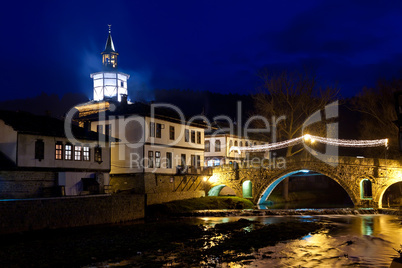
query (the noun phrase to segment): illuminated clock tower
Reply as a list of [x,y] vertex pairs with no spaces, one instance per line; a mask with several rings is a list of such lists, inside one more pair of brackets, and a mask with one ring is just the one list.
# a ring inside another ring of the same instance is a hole
[[127,82],[130,76],[127,74],[118,71],[118,54],[115,49],[111,34],[111,25],[107,25],[109,26],[109,34],[106,42],[105,49],[101,54],[102,56],[103,71],[90,74],[91,78],[93,78],[93,95],[94,101],[99,101],[116,100],[121,103],[122,98],[127,97]]

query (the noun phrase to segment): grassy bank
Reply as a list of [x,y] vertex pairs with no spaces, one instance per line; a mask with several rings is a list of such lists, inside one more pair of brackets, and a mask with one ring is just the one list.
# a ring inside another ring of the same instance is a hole
[[147,216],[170,215],[174,215],[183,213],[187,213],[196,210],[223,209],[252,209],[256,206],[249,200],[237,197],[220,197],[208,196],[210,197],[205,197],[189,199],[172,201],[167,203],[151,205],[147,207],[146,214],[147,212]]

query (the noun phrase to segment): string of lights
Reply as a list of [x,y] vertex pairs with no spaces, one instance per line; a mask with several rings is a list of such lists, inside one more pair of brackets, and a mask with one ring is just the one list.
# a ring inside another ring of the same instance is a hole
[[388,139],[366,140],[352,140],[340,139],[326,138],[307,134],[300,137],[285,141],[275,143],[245,147],[232,146],[229,151],[236,151],[240,154],[242,152],[261,152],[265,151],[276,150],[300,144],[303,142],[312,144],[316,142],[334,146],[347,147],[353,147],[357,148],[370,147],[388,146]]

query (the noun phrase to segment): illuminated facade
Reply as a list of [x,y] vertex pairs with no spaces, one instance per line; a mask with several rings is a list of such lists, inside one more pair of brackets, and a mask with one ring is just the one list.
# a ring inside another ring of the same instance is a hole
[[121,98],[128,95],[127,88],[127,82],[130,76],[127,74],[118,71],[118,54],[115,50],[114,44],[112,39],[110,25],[109,26],[109,33],[107,41],[105,46],[105,50],[101,53],[102,57],[103,71],[91,74],[90,76],[93,80],[93,101],[117,100],[119,103],[123,99]]
[[250,147],[264,144],[264,142],[253,140],[247,139],[236,135],[228,134],[220,134],[216,135],[205,135],[205,150],[204,154],[205,160],[205,165],[210,167],[222,165],[227,164],[233,164],[234,161],[240,162],[244,161],[248,157],[248,153],[242,151],[240,153],[236,150],[229,151],[232,146],[246,147]]

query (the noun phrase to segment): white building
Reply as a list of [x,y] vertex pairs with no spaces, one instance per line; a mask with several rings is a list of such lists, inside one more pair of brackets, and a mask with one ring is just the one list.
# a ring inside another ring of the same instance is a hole
[[[111,150],[112,154],[111,167],[111,175],[123,174],[142,173],[167,174],[201,174],[204,161],[204,126],[196,123],[187,124],[172,116],[164,116],[156,115],[152,118],[150,114],[151,105],[137,103],[118,108],[115,112],[106,112],[106,120],[97,120],[96,116],[91,119],[91,130],[99,132],[106,135],[111,135],[119,138],[120,142],[112,143]],[[164,115],[170,112],[164,109]],[[158,112],[163,113],[158,108]]]
[[237,150],[230,151],[231,146],[246,147],[264,144],[265,143],[257,140],[251,140],[246,138],[231,134],[217,134],[215,135],[205,135],[205,151],[204,155],[205,161],[205,165],[210,167],[222,165],[227,164],[232,164],[235,162],[240,163],[246,160],[249,155],[243,151],[240,155]]
[[75,107],[79,112],[78,120],[81,126],[100,133],[118,138],[119,142],[111,143],[111,185],[113,191],[128,191],[146,194],[148,204],[193,197],[198,197],[206,194],[202,190],[204,154],[204,125],[200,122],[187,123],[175,109],[159,107],[154,109],[155,104],[147,104],[138,102],[132,103],[127,101],[127,79],[130,77],[117,71],[117,57],[109,29],[109,34],[105,50],[102,54],[102,60],[105,70],[91,75],[94,80],[94,100]]
[[110,148],[108,143],[102,144],[97,143],[98,133],[90,132],[76,126],[72,126],[72,132],[77,141],[72,142],[66,137],[64,129],[64,121],[45,116],[38,116],[23,112],[0,111],[0,163],[1,167],[0,176],[0,196],[4,198],[20,198],[62,195],[76,195],[92,193],[102,193],[105,186],[109,184],[110,159]]

